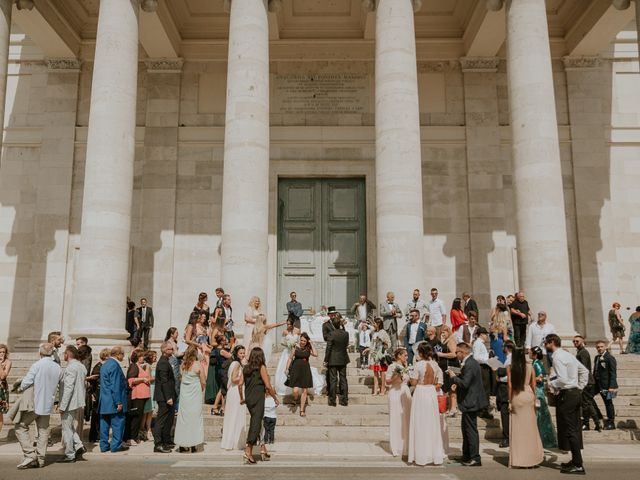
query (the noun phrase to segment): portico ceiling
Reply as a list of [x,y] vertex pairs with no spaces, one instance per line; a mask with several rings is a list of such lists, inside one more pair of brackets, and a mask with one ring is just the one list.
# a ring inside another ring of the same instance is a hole
[[[281,0],[278,8],[270,13],[271,39],[289,42],[371,40],[374,36],[374,14],[368,12],[362,0]],[[159,0],[157,25],[162,25],[179,55],[185,46],[187,51],[195,44],[219,44],[227,39],[229,24],[229,15],[224,8],[224,0]],[[415,17],[416,39],[420,42],[436,41],[460,46],[460,53],[466,54],[476,35],[481,31],[485,18],[491,18],[486,9],[484,0],[422,0],[422,7]],[[546,0],[550,36],[556,44],[570,40],[578,42],[610,7],[612,0]],[[99,5],[100,0],[35,0],[36,7],[57,31],[62,39],[74,37],[81,43],[92,43],[96,35]],[[503,43],[504,33],[485,26],[484,35],[500,37],[491,42],[493,51]],[[505,22],[493,19],[495,25]]]

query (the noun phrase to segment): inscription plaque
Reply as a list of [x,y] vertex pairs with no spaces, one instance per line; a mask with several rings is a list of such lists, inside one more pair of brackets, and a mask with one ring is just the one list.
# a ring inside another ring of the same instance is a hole
[[359,113],[367,113],[368,105],[368,76],[364,74],[318,74],[316,75],[275,75],[273,79],[272,113],[289,114],[299,114],[318,113],[322,114]]

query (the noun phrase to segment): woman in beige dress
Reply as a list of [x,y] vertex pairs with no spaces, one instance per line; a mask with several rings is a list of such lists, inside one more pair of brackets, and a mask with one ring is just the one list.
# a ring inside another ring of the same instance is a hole
[[532,366],[527,364],[524,349],[518,346],[512,353],[512,364],[507,367],[510,419],[510,444],[509,467],[514,468],[530,468],[539,465],[544,459],[544,453],[538,429],[535,407],[536,395],[535,396],[536,378]]
[[[249,348],[252,338],[254,328],[259,315],[263,314],[261,307],[261,301],[259,297],[253,296],[250,300],[244,315],[244,320],[243,337],[242,341],[245,348]],[[250,352],[247,349],[247,358]]]
[[412,399],[410,390],[408,386],[409,379],[408,362],[408,351],[404,348],[398,348],[394,353],[394,362],[389,367],[391,375],[386,381],[389,393],[388,399],[389,407],[389,433],[390,449],[393,456],[407,456],[409,443],[409,429]]

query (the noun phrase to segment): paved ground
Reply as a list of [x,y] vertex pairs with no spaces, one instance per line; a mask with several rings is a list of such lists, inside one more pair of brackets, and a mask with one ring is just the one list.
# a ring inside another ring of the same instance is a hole
[[[303,478],[326,480],[340,478],[352,480],[389,480],[401,476],[403,480],[463,480],[467,479],[492,480],[517,478],[521,480],[568,478],[559,473],[558,464],[569,457],[559,452],[549,452],[542,467],[529,470],[511,470],[507,468],[508,452],[504,449],[496,449],[494,444],[482,445],[483,468],[468,468],[452,462],[440,467],[421,467],[411,466],[390,456],[381,445],[362,443],[282,443],[273,445],[271,461],[252,466],[243,466],[240,452],[222,452],[214,445],[208,445],[201,454],[151,454],[151,445],[136,446],[126,453],[111,454],[87,453],[85,461],[70,465],[52,463],[63,456],[59,444],[50,449],[47,466],[43,469],[17,471],[15,467],[21,458],[18,446],[14,443],[0,444],[0,480],[19,479],[65,480],[79,478],[90,480],[146,480],[253,479],[276,478],[280,480],[299,480]],[[636,478],[640,462],[640,444],[603,444],[588,445],[584,453],[589,477],[612,478],[619,480]],[[458,445],[452,445],[455,457]]]

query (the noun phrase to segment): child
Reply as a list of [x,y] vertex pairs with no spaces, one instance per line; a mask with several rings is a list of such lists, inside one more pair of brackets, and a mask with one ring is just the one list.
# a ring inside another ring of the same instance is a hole
[[357,348],[360,355],[360,369],[368,369],[368,355],[370,350],[371,344],[371,333],[372,329],[370,325],[366,322],[362,322],[359,327],[358,344]]
[[266,394],[265,403],[263,422],[264,433],[263,440],[264,444],[273,444],[275,440],[275,429],[277,418],[276,405],[274,399],[270,395]]

